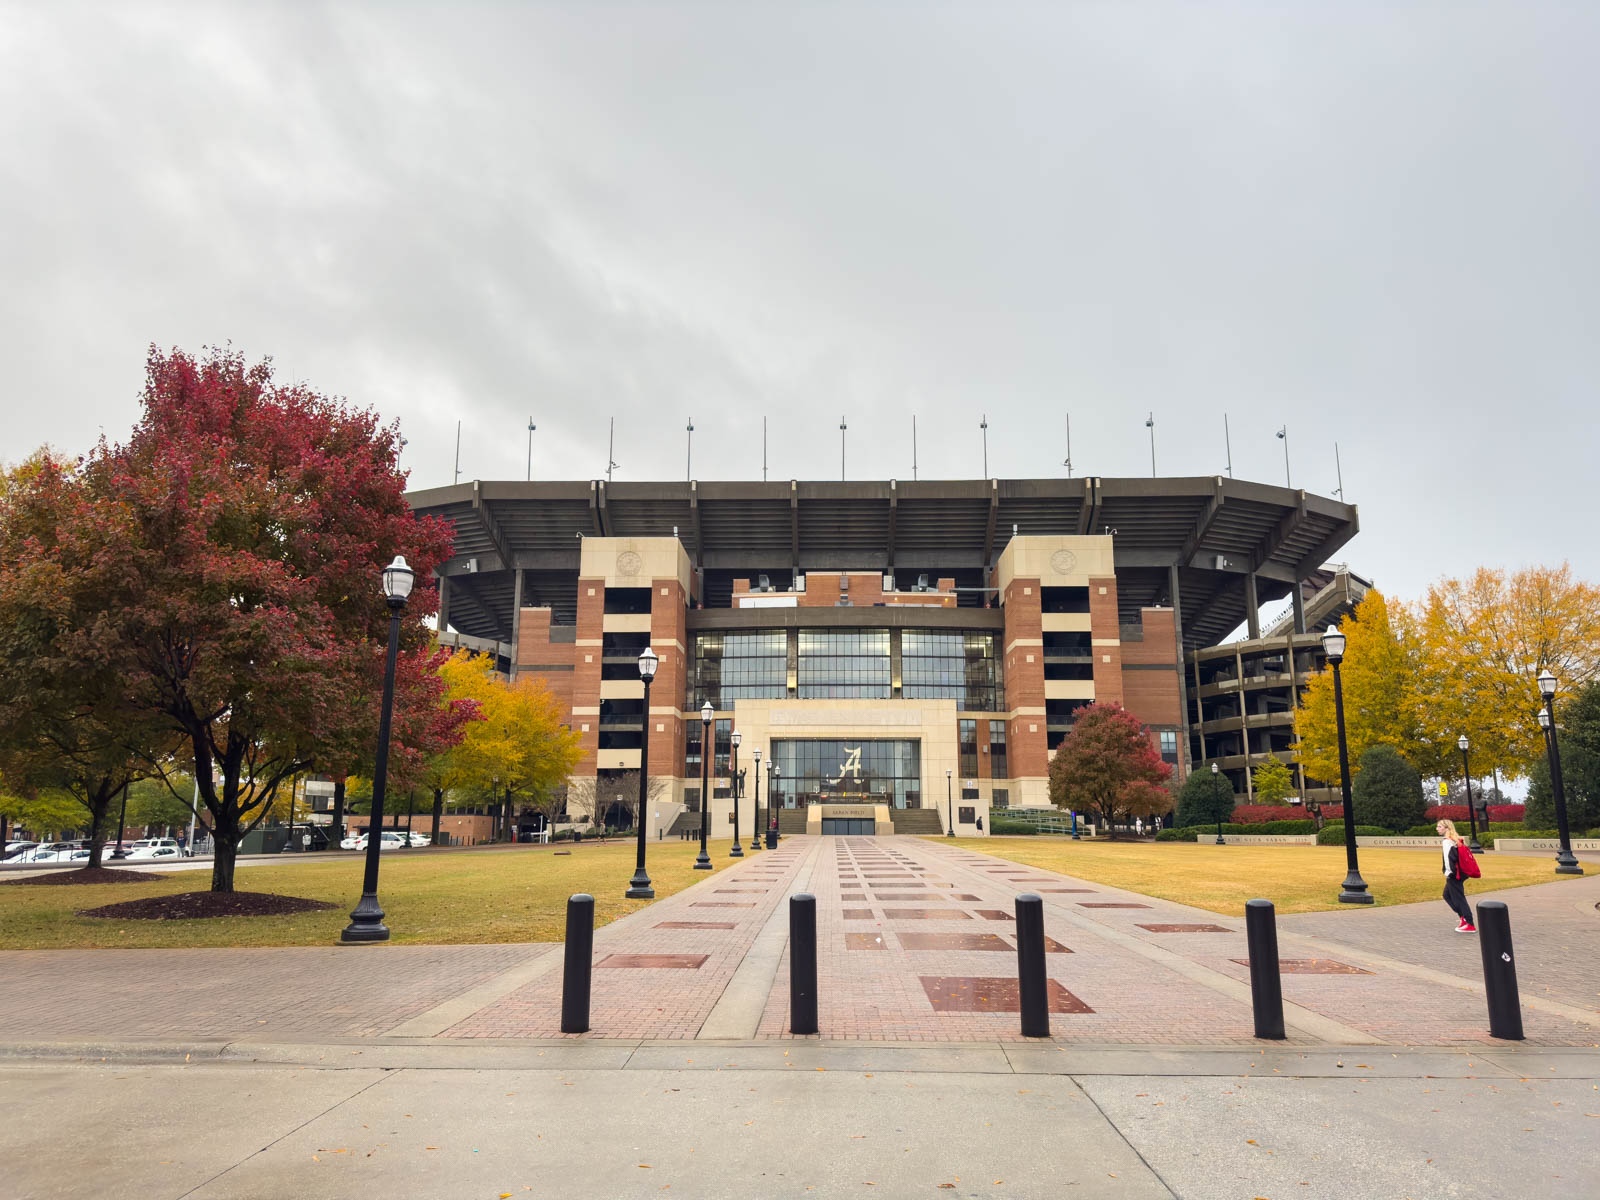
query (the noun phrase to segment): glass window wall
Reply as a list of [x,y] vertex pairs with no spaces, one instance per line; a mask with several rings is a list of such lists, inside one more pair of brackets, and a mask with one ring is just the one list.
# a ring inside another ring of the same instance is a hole
[[803,629],[798,632],[798,694],[801,699],[886,699],[891,697],[890,633],[888,629]]
[[692,706],[698,707],[708,700],[718,709],[728,709],[739,699],[784,699],[787,694],[787,636],[784,630],[771,630],[703,633],[696,637],[696,683]]
[[921,807],[920,742],[913,740],[874,740],[820,739],[812,740],[773,740],[770,752],[780,771],[774,784],[774,801],[781,807],[795,808],[818,802],[884,803],[898,808]]
[[978,632],[906,630],[901,635],[902,696],[907,699],[956,699],[958,708],[979,711],[997,711],[1002,707],[1003,687],[995,634]]

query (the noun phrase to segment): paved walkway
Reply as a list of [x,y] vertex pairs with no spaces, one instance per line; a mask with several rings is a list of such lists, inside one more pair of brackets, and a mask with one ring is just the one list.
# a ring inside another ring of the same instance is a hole
[[[596,932],[589,1042],[780,1040],[788,1044],[787,896],[804,889],[817,896],[821,1039],[888,1043],[1019,1042],[1013,908],[1019,892],[1035,891],[1044,898],[1053,1031],[1057,1044],[1253,1045],[1243,921],[1027,867],[935,839],[795,837]],[[154,951],[28,951],[0,953],[0,1025],[8,1042],[73,1040],[549,1039],[559,1035],[561,953],[551,945]],[[1442,931],[1436,905],[1299,915],[1279,922],[1289,1044],[1488,1045],[1476,941]],[[1600,1041],[1599,878],[1510,891],[1527,1036],[1535,1044],[1590,1047]]]

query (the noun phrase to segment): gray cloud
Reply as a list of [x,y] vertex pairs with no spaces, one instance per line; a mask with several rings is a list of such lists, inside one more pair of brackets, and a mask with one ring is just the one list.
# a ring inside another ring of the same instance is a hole
[[1597,284],[1594,11],[1567,5],[1517,7],[712,5],[122,5],[14,4],[0,18],[0,252],[7,458],[46,440],[72,450],[132,419],[144,345],[232,342],[292,375],[402,418],[415,484],[448,483],[458,419],[464,476],[521,477],[528,414],[537,421],[534,471],[543,478],[603,475],[608,417],[616,416],[619,478],[678,477],[691,413],[701,478],[757,474],[764,415],[773,478],[835,476],[840,413],[848,414],[850,475],[910,477],[913,411],[924,478],[979,473],[978,414],[988,412],[991,474],[1059,475],[1069,412],[1078,474],[1148,472],[1145,412],[1154,410],[1161,473],[1221,473],[1226,410],[1237,476],[1283,481],[1278,425],[1288,423],[1295,484],[1333,490],[1335,439],[1366,530],[1347,555],[1391,590],[1413,594],[1440,573],[1568,557],[1584,575],[1600,576],[1591,522]]

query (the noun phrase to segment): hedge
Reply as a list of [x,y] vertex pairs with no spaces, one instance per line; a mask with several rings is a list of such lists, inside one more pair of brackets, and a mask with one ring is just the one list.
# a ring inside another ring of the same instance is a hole
[[[1426,810],[1426,819],[1431,822],[1440,819],[1450,819],[1458,823],[1464,823],[1469,820],[1466,805],[1435,805]],[[1489,805],[1487,811],[1490,822],[1522,822],[1525,812],[1525,806],[1520,804]]]
[[1038,826],[1030,822],[999,816],[991,809],[990,826],[990,832],[994,834],[1017,835],[1036,835],[1040,832]]
[[[1317,834],[1317,845],[1345,845],[1344,828],[1342,822],[1335,824],[1330,824]],[[1383,827],[1356,825],[1355,830],[1356,837],[1390,837],[1397,836],[1390,830]]]

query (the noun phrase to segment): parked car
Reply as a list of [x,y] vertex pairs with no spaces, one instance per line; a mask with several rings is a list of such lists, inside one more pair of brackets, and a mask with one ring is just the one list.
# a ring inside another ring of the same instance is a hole
[[339,847],[343,850],[354,850],[358,848],[358,843],[363,843],[363,838],[359,835],[346,835],[341,841]]
[[412,832],[408,835],[411,847],[418,848],[429,846],[431,843],[431,836],[426,834],[416,832]]
[[74,853],[82,851],[87,858],[88,851],[83,845],[75,841],[41,843],[30,851],[22,861],[38,863],[65,861]]
[[0,861],[8,862],[15,861],[23,861],[25,855],[37,847],[37,843],[30,841],[13,841],[6,844],[0,856]]
[[[403,834],[396,832],[384,831],[381,836],[380,851],[403,848],[406,839]],[[364,833],[357,838],[356,850],[366,850],[368,843],[368,835]]]
[[125,861],[144,861],[156,859],[177,859],[182,857],[182,852],[174,839],[151,839],[145,844],[137,845],[129,849],[125,857]]

